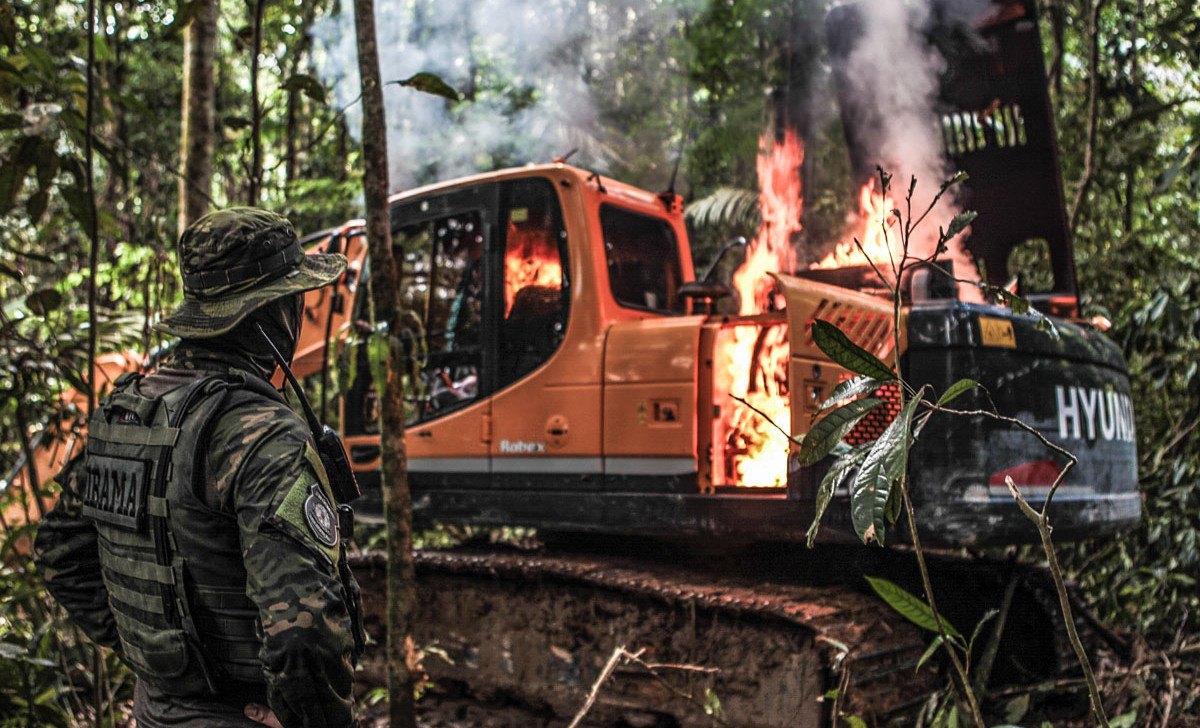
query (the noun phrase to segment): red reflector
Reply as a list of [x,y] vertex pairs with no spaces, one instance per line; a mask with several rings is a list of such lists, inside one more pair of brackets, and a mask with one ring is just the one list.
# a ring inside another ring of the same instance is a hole
[[1061,469],[1054,460],[1039,460],[1018,465],[992,474],[988,486],[1006,488],[1006,476],[1011,477],[1015,485],[1019,487],[1034,486],[1052,486]]

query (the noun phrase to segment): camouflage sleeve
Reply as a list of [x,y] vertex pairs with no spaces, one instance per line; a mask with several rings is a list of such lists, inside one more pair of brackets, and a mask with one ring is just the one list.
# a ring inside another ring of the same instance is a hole
[[223,417],[214,436],[237,466],[216,482],[227,493],[226,504],[237,516],[247,574],[247,594],[257,605],[264,630],[260,654],[267,683],[269,705],[284,726],[327,726],[341,728],[352,724],[351,690],[353,679],[350,657],[353,644],[350,621],[336,567],[339,545],[337,528],[326,479],[307,454],[312,451],[307,430],[294,414],[271,407],[271,412],[255,407],[242,408]]
[[119,650],[120,646],[114,617],[108,605],[108,592],[100,573],[98,536],[93,524],[82,517],[75,476],[82,470],[83,455],[72,459],[55,479],[63,487],[59,500],[39,525],[34,546],[36,565],[50,594],[65,608],[73,622],[92,640],[98,644]]

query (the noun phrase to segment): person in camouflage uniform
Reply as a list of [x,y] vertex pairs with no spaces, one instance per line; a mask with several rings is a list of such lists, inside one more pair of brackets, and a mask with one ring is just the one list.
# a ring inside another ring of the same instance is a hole
[[341,254],[305,255],[290,223],[279,215],[255,208],[235,208],[207,214],[183,232],[178,246],[185,302],[156,327],[182,339],[164,364],[148,376],[123,376],[91,417],[87,448],[58,475],[63,496],[39,528],[34,551],[47,588],[89,638],[116,651],[137,676],[133,709],[139,728],[246,728],[263,724],[286,727],[352,725],[353,578],[344,564],[332,491],[307,426],[268,383],[277,366],[267,339],[290,361],[300,333],[305,292],[333,282],[347,267]]

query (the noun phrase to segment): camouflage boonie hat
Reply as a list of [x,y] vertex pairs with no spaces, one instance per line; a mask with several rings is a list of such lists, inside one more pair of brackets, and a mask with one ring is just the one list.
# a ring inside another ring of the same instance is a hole
[[182,338],[206,338],[226,333],[257,308],[279,297],[322,287],[332,282],[346,270],[347,260],[342,254],[306,255],[290,222],[282,216],[262,209],[243,207],[210,212],[189,226],[180,237],[178,254],[183,282],[184,300],[182,305],[155,325],[156,329]]

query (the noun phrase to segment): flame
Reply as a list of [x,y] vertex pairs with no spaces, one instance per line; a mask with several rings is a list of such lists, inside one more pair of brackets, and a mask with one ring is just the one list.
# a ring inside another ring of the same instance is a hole
[[898,222],[892,212],[896,207],[894,200],[876,190],[876,178],[871,178],[859,191],[859,218],[862,222],[861,230],[850,234],[823,259],[812,264],[809,268],[820,269],[838,268],[856,265],[865,265],[872,260],[883,270],[892,270],[897,254],[892,247],[900,244],[898,232],[895,228]]
[[[899,221],[894,212],[897,207],[895,200],[877,189],[877,180],[872,178],[860,188],[858,216],[849,233],[826,257],[810,265],[811,269],[830,269],[874,263],[877,268],[886,274],[891,270],[893,279],[903,251],[903,243],[899,228]],[[939,257],[943,266],[959,279],[958,296],[963,301],[983,301],[979,288],[971,283],[979,281],[978,271],[962,242],[968,233],[964,233],[949,241],[947,249]],[[937,226],[927,223],[916,229],[910,244],[909,258],[928,258],[937,243]],[[955,212],[949,204],[940,202],[934,212]]]
[[557,249],[546,231],[539,229],[519,229],[515,223],[509,223],[505,267],[505,279],[506,317],[511,313],[518,291],[531,286],[561,288],[562,280],[561,260]]
[[[790,427],[787,374],[790,351],[786,324],[748,324],[730,326],[718,335],[714,395],[720,415],[714,423],[714,484],[775,487],[786,485],[788,440],[776,427]],[[741,299],[740,314],[754,315],[783,307],[782,297],[775,294],[773,281],[767,273],[793,270],[797,259],[790,240],[801,228],[802,197],[800,166],[803,160],[803,145],[793,132],[786,133],[783,141],[758,158],[762,226],[748,248],[745,261],[732,278]],[[751,407],[733,398],[744,399]]]

